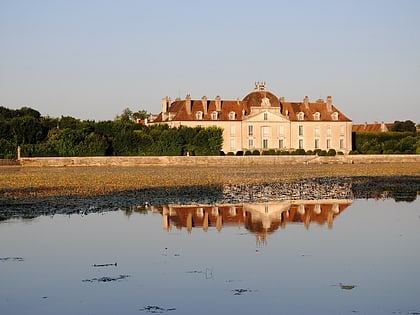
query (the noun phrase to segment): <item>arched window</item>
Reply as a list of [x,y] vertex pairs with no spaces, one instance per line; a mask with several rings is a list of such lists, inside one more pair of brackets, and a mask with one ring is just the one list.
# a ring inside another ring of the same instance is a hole
[[198,120],[202,120],[203,118],[203,112],[201,111],[197,111],[196,114],[196,119]]
[[230,111],[232,112],[229,112],[229,120],[235,120],[236,113],[234,111]]
[[320,120],[320,114],[321,113],[318,112],[314,113],[314,120]]
[[217,111],[213,111],[211,114],[211,119],[213,120],[217,120],[218,118],[218,112]]
[[332,120],[338,120],[338,112],[335,112],[331,114]]
[[298,120],[304,120],[304,113],[303,112],[299,112],[297,116],[298,116]]

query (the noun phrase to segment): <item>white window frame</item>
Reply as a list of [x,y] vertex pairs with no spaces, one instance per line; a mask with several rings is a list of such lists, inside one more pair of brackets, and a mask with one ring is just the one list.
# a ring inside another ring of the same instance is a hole
[[263,120],[266,120],[264,121],[268,120],[268,114],[269,113],[265,112],[263,114]]
[[236,146],[236,143],[234,138],[231,138],[230,141],[230,150],[233,150],[231,151],[235,150]]
[[202,111],[198,111],[194,114],[196,115],[196,119],[198,120],[202,120],[203,118],[203,112]]
[[299,112],[298,115],[298,120],[303,121],[304,119],[304,113],[303,112]]
[[284,136],[284,125],[279,125],[279,136],[282,137]]
[[262,148],[264,149],[268,149],[269,147],[269,140],[267,139],[263,139],[262,142]]
[[262,129],[262,133],[263,137],[269,137],[270,133],[270,127],[268,126],[263,126]]
[[299,125],[298,128],[298,134],[299,136],[303,136],[304,134],[304,126],[303,125]]
[[332,135],[332,129],[331,125],[328,125],[326,129],[326,133],[327,137],[331,137]]
[[298,148],[300,149],[304,149],[304,140],[303,139],[299,139],[298,142]]

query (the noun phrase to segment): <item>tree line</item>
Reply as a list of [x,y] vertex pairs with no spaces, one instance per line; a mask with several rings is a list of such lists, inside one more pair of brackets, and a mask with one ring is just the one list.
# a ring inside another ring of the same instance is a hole
[[[134,121],[147,118],[148,114],[144,111],[133,112],[127,108],[112,121],[97,121],[81,120],[67,116],[58,118],[44,117],[37,111],[28,107],[24,107],[14,110],[0,106],[0,158],[7,158],[12,159],[17,157],[17,147],[21,146],[21,153],[22,157],[65,156],[130,156],[153,155],[166,155],[179,156],[188,154],[195,155],[214,155],[225,154],[221,152],[222,144],[222,129],[215,127],[204,128],[200,127],[193,128],[182,126],[175,128],[171,128],[166,125],[155,125],[145,126]],[[395,121],[390,132],[354,132],[352,136],[353,146],[352,154],[420,154],[420,142],[415,122],[409,121]],[[327,152],[304,151],[300,152],[294,152],[245,152],[241,151],[235,155],[276,154],[304,154],[335,155],[335,151]]]
[[420,140],[415,123],[409,120],[404,121],[395,121],[390,131],[386,132],[354,132],[352,137],[353,141],[353,151],[350,153],[357,154],[420,154]]
[[66,116],[59,118],[44,117],[36,110],[26,107],[16,110],[0,107],[0,158],[17,158],[17,146],[21,146],[21,153],[22,157],[66,156],[130,156],[153,155],[184,155],[188,153],[192,155],[219,155],[222,145],[222,129],[214,127],[205,128],[199,127],[191,128],[182,126],[177,128],[171,128],[166,125],[153,125],[147,126],[133,122],[132,118],[145,118],[146,113],[142,111],[138,112],[137,116],[127,109],[113,121],[97,121],[82,120]]

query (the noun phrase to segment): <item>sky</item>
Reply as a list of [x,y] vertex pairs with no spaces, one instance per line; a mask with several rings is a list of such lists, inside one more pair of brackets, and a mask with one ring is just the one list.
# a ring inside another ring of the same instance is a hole
[[44,116],[56,117],[69,116],[85,120],[112,120],[126,108],[156,113],[161,112],[161,99],[166,96],[183,98],[189,93],[194,100],[206,95],[210,100],[218,95],[225,99],[242,99],[252,90],[256,81],[265,81],[268,90],[288,101],[302,101],[305,96],[314,101],[331,95],[335,106],[355,123],[408,120],[420,123],[420,1],[414,0],[307,0],[286,1],[280,0],[223,0],[202,1],[168,0],[114,0],[0,0],[0,106],[16,109],[24,106],[36,109]]

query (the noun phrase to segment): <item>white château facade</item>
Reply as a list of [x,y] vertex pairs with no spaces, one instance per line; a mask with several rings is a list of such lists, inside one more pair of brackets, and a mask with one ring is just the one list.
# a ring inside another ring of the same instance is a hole
[[319,149],[324,150],[334,149],[347,154],[352,148],[352,121],[333,105],[331,95],[325,101],[321,99],[311,102],[307,96],[300,102],[287,102],[283,97],[279,98],[266,89],[265,83],[256,82],[253,90],[241,100],[223,100],[218,95],[213,101],[204,96],[200,99],[194,100],[188,95],[182,100],[178,98],[174,102],[168,97],[162,99],[162,112],[150,123],[167,124],[173,127],[183,126],[194,127],[198,126],[205,127],[216,126],[223,129],[223,149],[224,153],[251,150],[294,150],[298,149],[311,150]]

